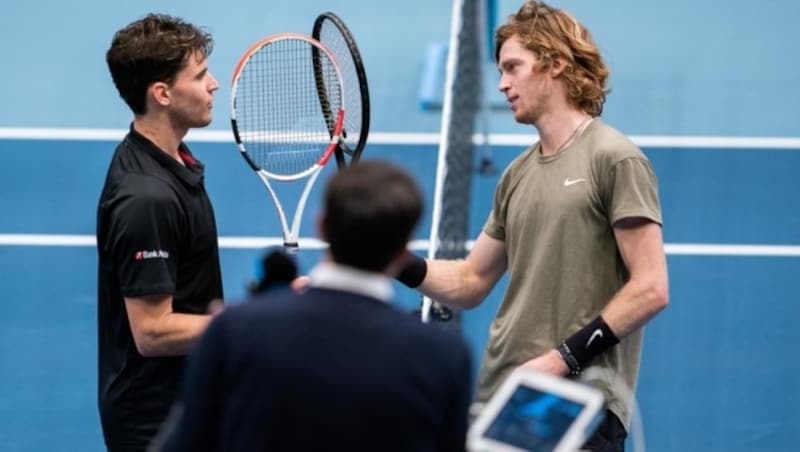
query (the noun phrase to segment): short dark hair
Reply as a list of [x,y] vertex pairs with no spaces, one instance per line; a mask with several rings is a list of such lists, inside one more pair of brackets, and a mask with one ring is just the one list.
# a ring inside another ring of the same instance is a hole
[[392,260],[405,250],[409,239],[421,216],[423,203],[420,191],[413,179],[407,172],[388,162],[372,160],[359,162],[336,174],[328,183],[324,197],[323,233],[330,246],[330,253],[336,263],[368,271],[379,272],[385,270]]
[[144,114],[146,109],[146,93],[149,86],[156,82],[172,83],[177,73],[185,67],[189,56],[197,54],[207,57],[213,49],[213,40],[210,34],[179,18],[161,14],[148,14],[147,16],[128,25],[115,33],[111,45],[106,54],[106,60],[114,83],[120,95],[135,114]]

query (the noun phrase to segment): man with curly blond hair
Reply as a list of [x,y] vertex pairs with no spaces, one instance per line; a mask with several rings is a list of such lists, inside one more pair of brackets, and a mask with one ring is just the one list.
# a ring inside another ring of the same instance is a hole
[[517,157],[503,173],[496,190],[491,212],[470,254],[463,260],[426,260],[416,257],[397,279],[436,300],[468,309],[481,303],[507,269],[509,273],[508,286],[492,324],[482,364],[477,401],[486,402],[510,372],[520,366],[571,379],[583,374],[586,380],[604,393],[608,410],[605,419],[584,448],[599,451],[623,451],[639,369],[643,326],[668,304],[668,283],[656,176],[647,158],[634,143],[599,118],[606,98],[609,72],[588,30],[569,13],[538,1],[528,1],[497,30],[495,56],[501,76],[498,89],[504,94],[516,121],[536,127],[540,139]]

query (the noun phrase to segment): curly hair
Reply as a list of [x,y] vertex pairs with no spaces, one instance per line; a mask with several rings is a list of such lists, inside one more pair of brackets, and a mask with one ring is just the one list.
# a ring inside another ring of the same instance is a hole
[[571,104],[593,116],[601,115],[606,96],[610,91],[607,86],[609,71],[602,59],[600,52],[587,29],[570,14],[563,10],[551,7],[541,1],[529,0],[514,14],[509,16],[507,23],[499,27],[496,32],[495,59],[498,60],[501,47],[510,38],[518,36],[524,46],[535,54],[538,61],[534,69],[539,72],[547,71],[558,58],[567,65],[561,75],[566,85],[568,98]]
[[197,54],[206,57],[212,52],[213,40],[210,34],[178,18],[161,14],[148,14],[147,16],[128,25],[115,33],[106,55],[106,60],[114,83],[120,95],[135,114],[144,114],[146,109],[146,93],[149,86],[155,82],[172,83],[178,72],[186,66],[188,57]]

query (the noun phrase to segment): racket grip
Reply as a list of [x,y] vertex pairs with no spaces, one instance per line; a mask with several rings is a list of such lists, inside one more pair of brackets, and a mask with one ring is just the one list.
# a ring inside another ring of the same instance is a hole
[[430,323],[430,313],[432,305],[432,300],[427,297],[423,297],[420,309],[420,318],[423,323]]
[[296,255],[298,251],[299,247],[299,243],[297,242],[284,242],[284,251],[291,256]]

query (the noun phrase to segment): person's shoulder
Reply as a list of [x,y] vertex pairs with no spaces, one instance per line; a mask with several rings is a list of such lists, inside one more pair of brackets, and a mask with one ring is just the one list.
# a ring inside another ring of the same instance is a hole
[[107,181],[103,189],[99,203],[99,209],[113,216],[128,220],[137,219],[144,221],[157,217],[177,217],[183,212],[183,206],[174,191],[157,179],[150,178],[142,175],[133,173],[124,175],[116,179]]
[[126,197],[133,197],[144,200],[161,201],[176,201],[176,194],[173,184],[159,172],[154,172],[146,160],[141,155],[141,151],[127,136],[117,147],[108,172],[107,181],[107,186],[114,189],[118,196]]
[[121,186],[128,185],[145,191],[152,185],[154,190],[161,190],[172,185],[161,167],[153,161],[144,147],[128,134],[116,147],[109,167],[108,176],[109,180]]
[[617,129],[608,124],[599,118],[595,118],[590,125],[587,131],[587,138],[593,146],[595,152],[610,154],[631,155],[641,154],[640,148],[627,136]]
[[128,172],[121,176],[119,182],[119,186],[129,191],[143,196],[152,197],[159,199],[166,199],[174,197],[174,191],[172,185],[167,181],[155,175],[139,172]]
[[592,122],[587,130],[587,134],[586,139],[591,152],[592,157],[595,162],[607,165],[613,165],[625,159],[634,158],[647,160],[647,158],[640,148],[628,137],[620,131],[604,122],[599,118],[595,118]]
[[113,195],[109,196],[112,205],[124,210],[132,210],[138,212],[157,212],[161,214],[176,213],[182,211],[182,205],[174,190],[161,179],[140,173],[126,173],[117,179],[109,189],[113,191]]
[[505,169],[501,177],[503,179],[513,178],[517,174],[533,159],[535,159],[537,149],[539,145],[538,139],[535,143],[529,146],[512,160]]
[[530,164],[536,160],[536,153],[538,148],[539,142],[537,141],[519,154],[505,167],[497,183],[497,195],[503,194],[515,187],[518,181],[526,175],[526,169],[530,168]]

